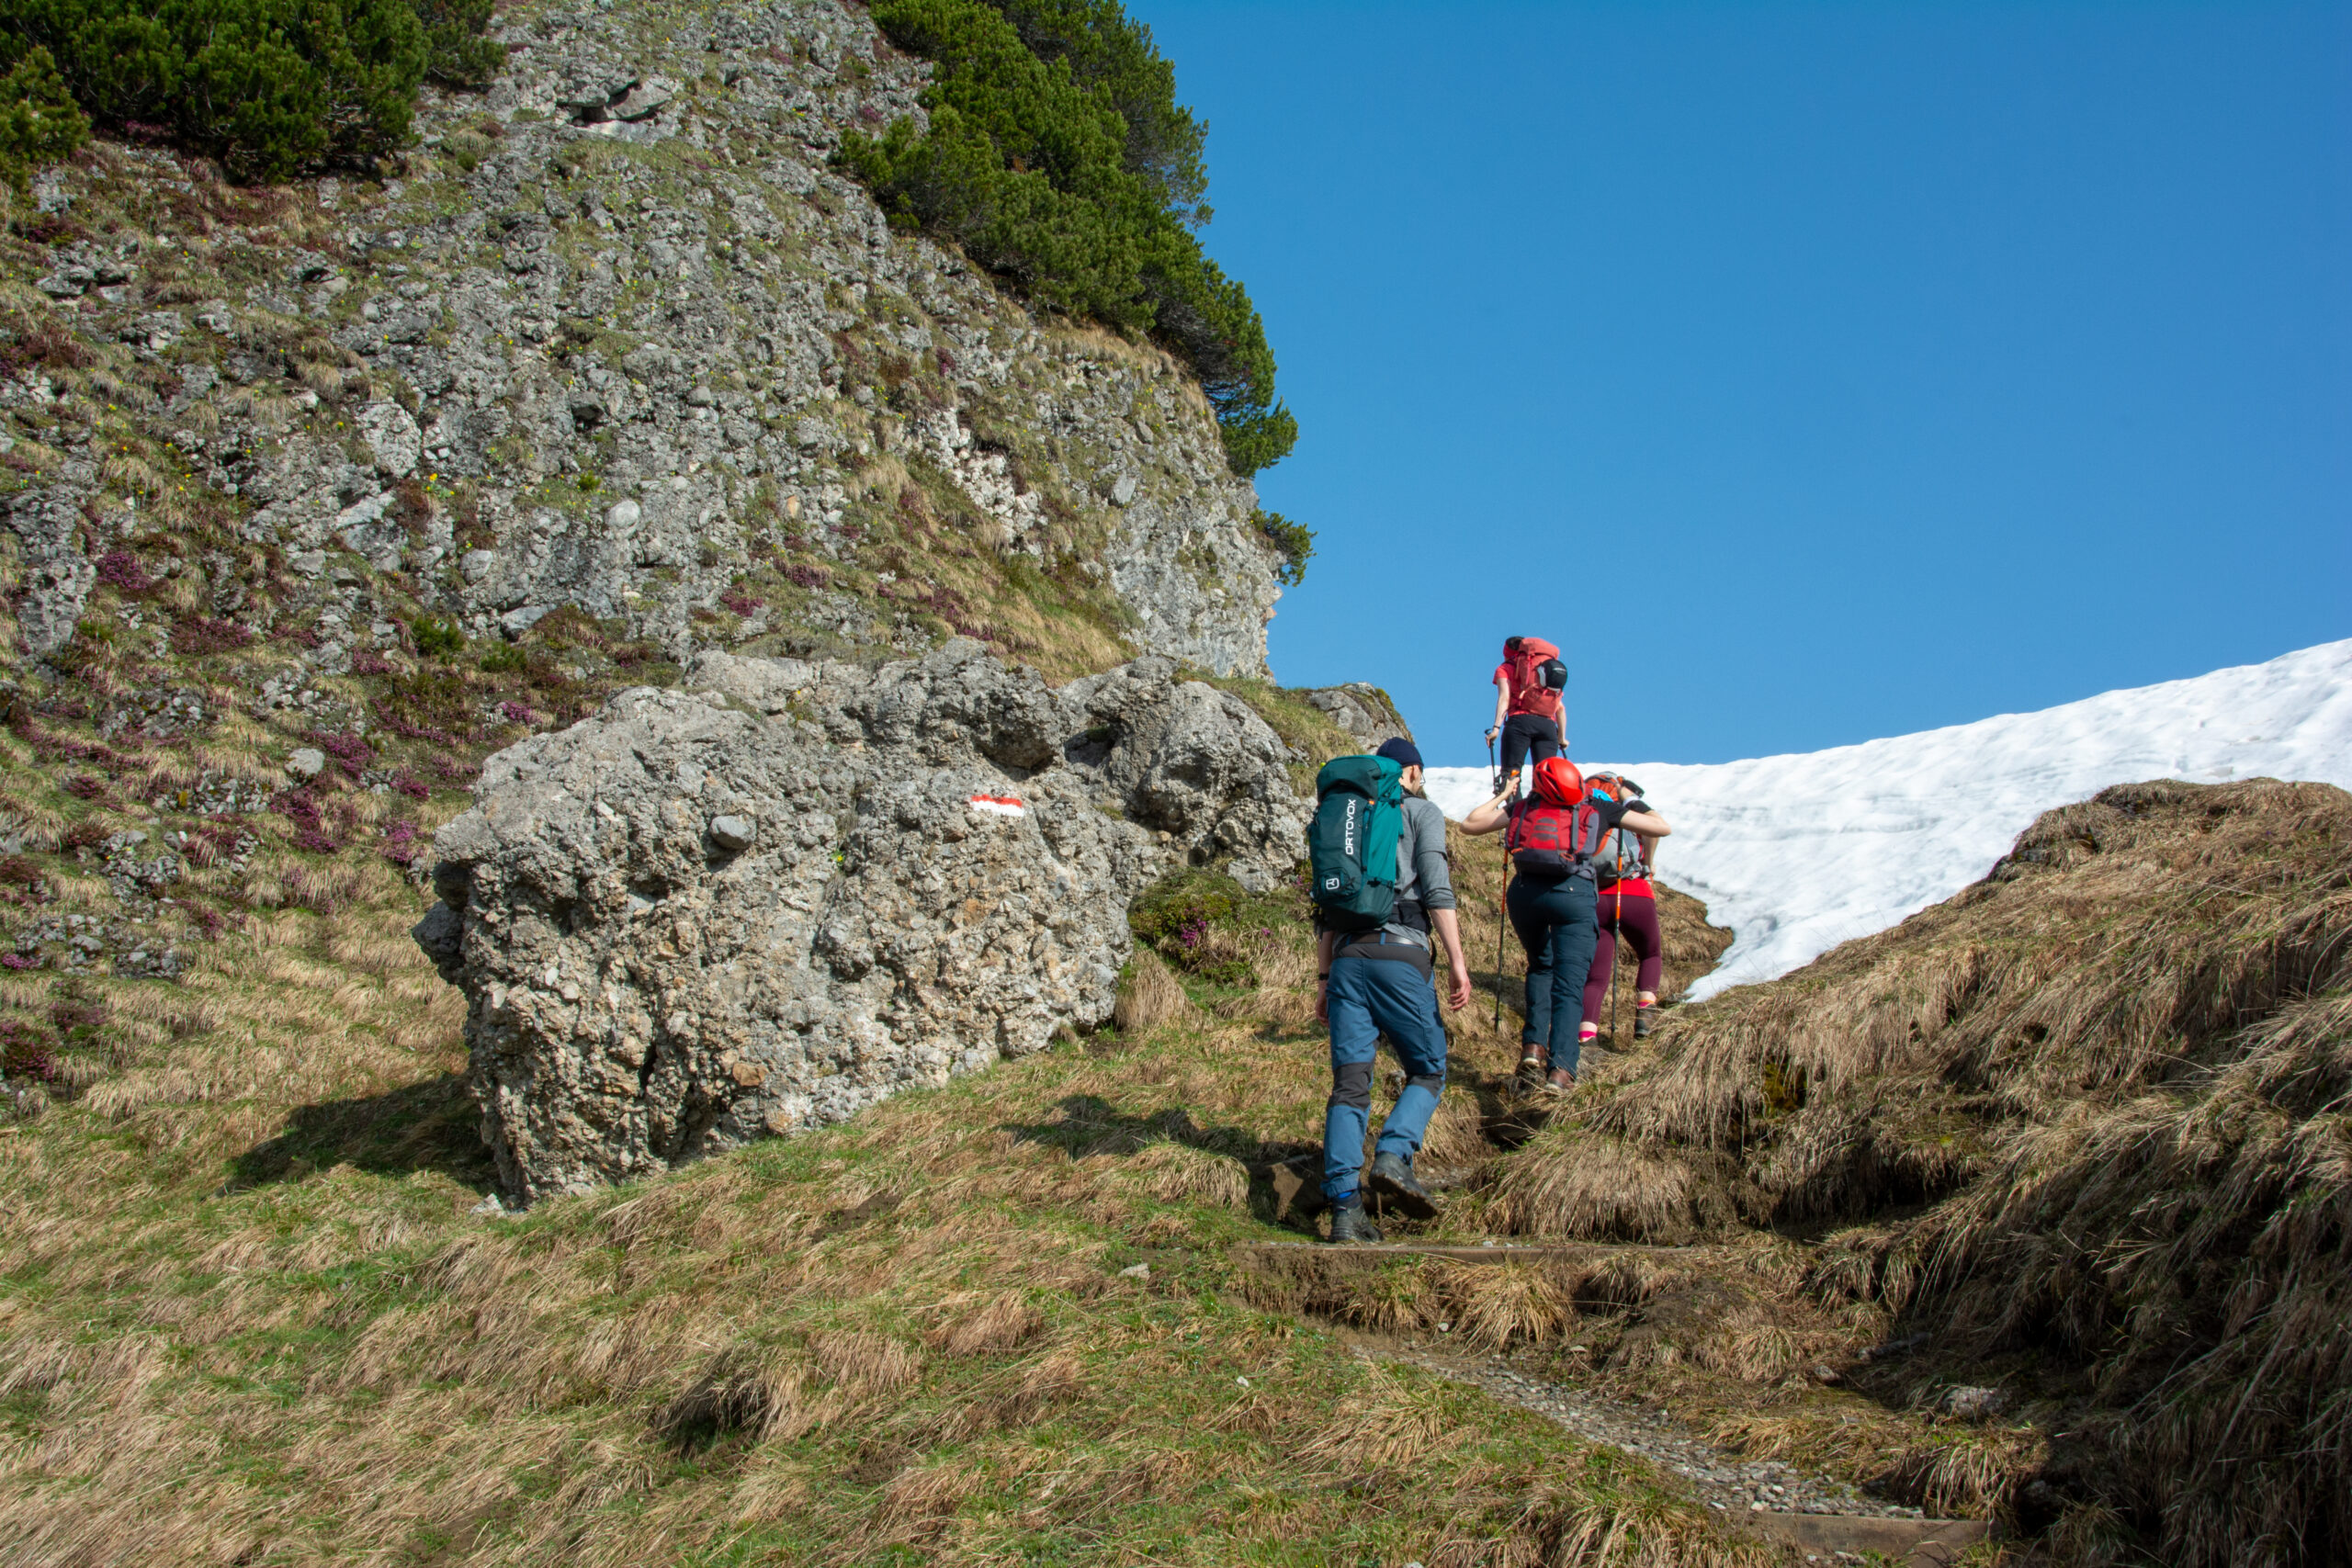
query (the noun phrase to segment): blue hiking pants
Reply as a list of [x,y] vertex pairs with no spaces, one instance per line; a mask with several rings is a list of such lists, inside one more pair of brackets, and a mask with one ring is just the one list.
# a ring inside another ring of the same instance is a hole
[[1413,962],[1340,955],[1332,962],[1327,997],[1334,1086],[1327,1109],[1323,1190],[1335,1201],[1359,1190],[1378,1038],[1386,1034],[1407,1075],[1405,1089],[1381,1128],[1375,1153],[1398,1155],[1409,1163],[1419,1148],[1443,1087],[1448,1050],[1431,976]]
[[1509,885],[1506,900],[1509,915],[1528,958],[1522,1044],[1548,1047],[1550,1068],[1576,1070],[1581,1055],[1577,1028],[1581,1013],[1582,993],[1595,953],[1597,937],[1595,885],[1578,875],[1542,882],[1521,874]]

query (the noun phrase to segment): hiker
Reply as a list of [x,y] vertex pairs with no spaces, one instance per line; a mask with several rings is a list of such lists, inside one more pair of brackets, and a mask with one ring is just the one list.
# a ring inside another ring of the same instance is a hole
[[1539,638],[1515,636],[1504,641],[1504,660],[1495,670],[1494,683],[1498,690],[1494,722],[1485,736],[1490,745],[1500,739],[1500,761],[1497,784],[1519,778],[1522,763],[1532,752],[1537,761],[1563,754],[1565,747],[1563,691],[1568,674],[1556,646]]
[[1506,911],[1528,957],[1520,1073],[1532,1080],[1540,1075],[1544,1091],[1563,1095],[1576,1086],[1581,1043],[1567,1022],[1591,964],[1596,940],[1594,855],[1611,832],[1621,826],[1663,837],[1668,826],[1640,801],[1589,800],[1580,771],[1565,758],[1554,757],[1535,763],[1532,794],[1519,799],[1517,779],[1510,779],[1492,799],[1471,812],[1462,826],[1472,836],[1507,830],[1505,843],[1515,870],[1506,892]]
[[[1423,796],[1423,760],[1411,741],[1396,738],[1385,743],[1374,756],[1337,759],[1318,777],[1317,826],[1309,831],[1310,858],[1316,868],[1317,990],[1316,1017],[1329,1027],[1333,1087],[1327,1109],[1323,1190],[1333,1213],[1329,1238],[1334,1245],[1379,1241],[1365,1207],[1364,1188],[1414,1218],[1434,1217],[1436,1204],[1413,1175],[1412,1164],[1443,1088],[1448,1043],[1438,1010],[1430,930],[1443,939],[1449,968],[1450,1006],[1467,1006],[1471,985],[1446,856],[1446,821],[1441,809]],[[1405,1087],[1380,1130],[1369,1172],[1362,1168],[1378,1041],[1388,1038],[1406,1073]],[[1360,893],[1346,886],[1339,857],[1356,854],[1367,884]],[[1379,884],[1384,875],[1393,884],[1393,903]]]
[[[1617,944],[1621,937],[1632,946],[1638,962],[1633,1034],[1638,1040],[1651,1034],[1663,968],[1663,943],[1651,874],[1655,871],[1657,841],[1671,829],[1637,831],[1620,823],[1596,854],[1596,947],[1583,993],[1579,1046],[1597,1038],[1601,1008],[1612,980]],[[1605,771],[1587,777],[1588,796],[1623,803],[1641,796],[1637,784]]]

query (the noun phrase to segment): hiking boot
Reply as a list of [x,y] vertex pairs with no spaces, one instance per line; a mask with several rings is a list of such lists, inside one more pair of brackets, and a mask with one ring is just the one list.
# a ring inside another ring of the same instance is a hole
[[1417,1180],[1403,1158],[1393,1154],[1377,1154],[1373,1163],[1366,1184],[1370,1190],[1382,1196],[1387,1205],[1410,1217],[1424,1220],[1434,1218],[1438,1211],[1433,1198]]
[[1360,1198],[1355,1201],[1333,1207],[1329,1239],[1329,1245],[1364,1245],[1379,1243],[1382,1239],[1381,1232],[1373,1224],[1364,1204]]
[[1656,1007],[1636,1009],[1634,1015],[1633,1034],[1635,1039],[1645,1039],[1653,1032]]
[[1575,1089],[1577,1080],[1577,1074],[1571,1069],[1563,1067],[1553,1069],[1549,1074],[1544,1086],[1544,1092],[1555,1096],[1565,1096]]
[[1548,1055],[1546,1048],[1539,1044],[1524,1044],[1518,1067],[1518,1076],[1532,1085],[1540,1085],[1547,1067]]

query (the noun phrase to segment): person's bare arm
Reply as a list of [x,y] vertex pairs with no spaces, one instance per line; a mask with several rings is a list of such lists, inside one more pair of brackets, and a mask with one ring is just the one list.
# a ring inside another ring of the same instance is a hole
[[1505,721],[1511,694],[1507,676],[1498,675],[1494,682],[1497,688],[1498,694],[1492,725],[1487,733],[1489,739],[1495,738],[1499,732]]
[[1469,1004],[1472,986],[1456,909],[1436,909],[1430,911],[1431,921],[1444,944],[1449,960],[1450,978],[1449,1008],[1458,1011]]
[[1509,820],[1504,803],[1510,799],[1516,788],[1516,780],[1488,802],[1474,809],[1461,823],[1464,834],[1480,836],[1498,830]]
[[1659,841],[1658,836],[1636,832],[1644,863],[1653,871],[1657,869],[1657,848]]
[[1317,932],[1316,957],[1317,975],[1316,1016],[1318,1022],[1328,1024],[1328,978],[1337,944],[1335,932],[1326,930]]
[[1644,840],[1645,846],[1670,834],[1672,829],[1664,818],[1651,811],[1628,811],[1619,820],[1619,826],[1632,830]]

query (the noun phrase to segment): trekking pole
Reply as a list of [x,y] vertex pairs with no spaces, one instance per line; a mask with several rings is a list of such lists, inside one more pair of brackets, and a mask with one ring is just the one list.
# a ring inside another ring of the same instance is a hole
[[1507,851],[1504,856],[1505,892],[1498,899],[1498,921],[1494,1024],[1496,1030],[1500,1030],[1503,1003],[1505,948],[1508,924],[1507,899],[1509,856]]
[[[1499,1030],[1502,1004],[1504,942],[1504,926],[1507,922],[1507,894],[1509,856],[1507,830],[1503,837],[1506,845],[1503,854],[1506,896],[1498,899],[1498,956],[1497,960],[1494,1027]],[[1490,778],[1498,794],[1501,791],[1501,782],[1494,736],[1490,733],[1487,738]]]

